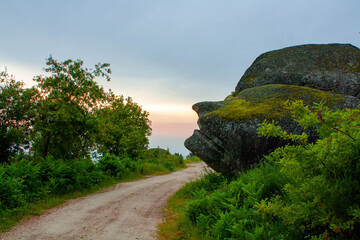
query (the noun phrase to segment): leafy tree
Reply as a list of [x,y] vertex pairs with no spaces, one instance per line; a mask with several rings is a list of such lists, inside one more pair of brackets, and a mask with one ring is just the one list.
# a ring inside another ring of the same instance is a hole
[[96,115],[98,120],[99,128],[99,133],[97,138],[97,142],[100,152],[104,154],[109,153],[118,156],[127,156],[132,158],[136,157],[145,150],[147,149],[148,143],[148,137],[151,133],[150,122],[148,117],[149,113],[145,111],[129,97],[125,100],[123,96],[117,96],[110,92],[108,97],[109,105],[100,109],[99,110]]
[[37,154],[45,158],[49,153],[55,157],[64,158],[68,159],[87,155],[92,144],[92,139],[91,135],[95,130],[96,125],[94,120],[93,111],[99,108],[105,103],[106,97],[104,90],[93,80],[98,77],[104,77],[109,81],[111,71],[108,64],[97,64],[94,69],[83,68],[83,60],[78,60],[74,61],[69,59],[63,62],[59,62],[50,56],[46,63],[48,67],[44,70],[51,76],[38,76],[33,79],[38,83],[36,88],[38,92],[36,96],[38,101],[37,110],[37,114],[34,127],[35,132],[34,137],[34,148]]
[[290,135],[273,124],[264,122],[258,131],[265,136],[277,136],[286,139],[292,139],[303,144],[289,145],[275,150],[271,155],[267,157],[269,161],[273,161],[280,166],[280,172],[289,178],[289,182],[283,187],[283,196],[275,196],[269,199],[262,200],[257,207],[260,212],[271,221],[278,219],[282,221],[292,230],[298,229],[315,239],[360,239],[360,229],[359,225],[360,215],[360,133],[359,129],[360,123],[360,108],[333,111],[321,104],[316,106],[312,109],[300,102],[295,102],[289,105],[289,109],[293,111],[293,116],[299,124],[306,128],[311,127],[316,129],[320,138],[314,143],[307,143],[308,136],[306,134],[300,135]]
[[34,96],[36,92],[34,89],[23,89],[23,82],[15,80],[14,77],[9,75],[6,70],[1,72],[0,73],[0,150],[0,162],[6,162],[16,153],[22,152],[28,148],[29,148],[29,137],[32,127],[34,116],[34,111],[35,101]]

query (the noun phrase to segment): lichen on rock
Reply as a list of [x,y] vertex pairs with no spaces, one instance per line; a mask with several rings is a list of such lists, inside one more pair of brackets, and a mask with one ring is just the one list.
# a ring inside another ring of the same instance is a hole
[[352,45],[348,44],[310,44],[308,45],[301,45],[268,52],[260,55],[246,71],[240,80],[235,89],[238,92],[248,88],[270,84],[282,84],[304,86],[321,90],[359,97],[360,91],[360,53],[359,49]]

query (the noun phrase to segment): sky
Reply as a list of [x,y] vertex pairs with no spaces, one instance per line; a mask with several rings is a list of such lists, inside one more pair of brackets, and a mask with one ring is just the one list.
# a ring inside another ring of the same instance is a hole
[[347,43],[360,47],[360,0],[169,0],[31,0],[0,0],[1,13],[0,18],[0,71],[5,69],[18,80],[22,80],[29,86],[33,85],[32,78],[37,75],[44,74],[45,60],[51,55],[60,62],[69,59],[82,59],[89,68],[99,62],[111,64],[112,73],[110,83],[100,80],[99,84],[119,95],[130,96],[150,114],[153,132],[150,138],[150,147],[161,147],[185,155],[189,153],[182,144],[188,138],[196,127],[197,115],[191,109],[192,104],[203,101],[215,101],[222,100],[233,91],[238,81],[257,56],[264,52],[300,44]]

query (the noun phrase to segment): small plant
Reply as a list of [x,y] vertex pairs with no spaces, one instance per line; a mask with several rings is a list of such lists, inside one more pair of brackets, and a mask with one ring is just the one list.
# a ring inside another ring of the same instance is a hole
[[[242,173],[235,179],[222,179],[219,184],[208,180],[222,177],[213,174],[207,175],[197,181],[189,183],[182,189],[169,201],[170,211],[175,218],[177,235],[171,239],[330,239],[360,239],[360,148],[360,109],[332,110],[328,108],[323,104],[316,104],[311,108],[305,105],[300,101],[286,103],[286,107],[298,123],[305,128],[311,128],[318,133],[318,140],[311,142],[305,133],[298,135],[285,132],[273,123],[266,121],[258,128],[259,133],[265,136],[280,137],[293,143],[277,149],[271,154],[265,157],[265,161],[261,166]],[[160,236],[164,235],[163,231],[164,227],[160,226]],[[172,222],[170,218],[167,222]]]
[[279,136],[283,138],[296,140],[303,144],[290,145],[276,150],[267,158],[279,165],[281,173],[288,177],[289,181],[283,188],[284,195],[262,200],[256,207],[263,216],[273,220],[280,219],[291,229],[299,228],[306,236],[329,238],[356,239],[360,238],[359,219],[355,212],[358,212],[360,199],[360,149],[360,109],[350,109],[333,111],[321,104],[316,105],[311,109],[299,101],[290,103],[286,106],[292,111],[293,116],[298,123],[305,128],[315,128],[320,138],[314,143],[309,143],[307,134],[297,135],[288,134],[273,124],[265,122],[258,131],[265,136]]
[[126,170],[126,167],[124,162],[122,162],[120,158],[114,155],[107,155],[99,159],[99,160],[97,164],[99,169],[105,173],[106,173],[113,177],[118,177],[123,175]]
[[240,93],[237,91],[232,91],[231,94],[231,96],[235,97]]

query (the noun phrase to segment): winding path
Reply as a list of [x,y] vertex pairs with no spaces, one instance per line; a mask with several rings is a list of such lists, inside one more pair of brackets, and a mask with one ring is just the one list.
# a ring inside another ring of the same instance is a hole
[[167,199],[179,189],[182,185],[200,175],[205,167],[203,163],[197,163],[186,169],[169,174],[151,177],[131,182],[117,184],[116,186],[95,194],[69,201],[57,208],[52,209],[43,215],[31,218],[14,227],[10,232],[0,235],[0,239],[7,239],[11,240],[20,239],[28,240],[51,239],[64,239],[129,240],[149,240],[155,237],[157,224],[161,222],[162,210],[166,205]]

